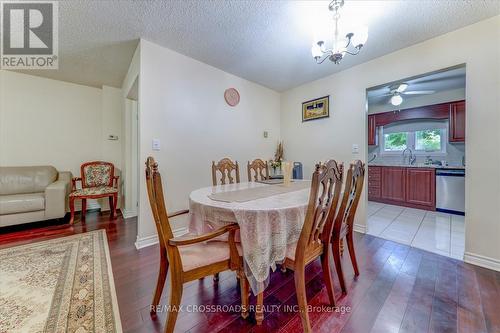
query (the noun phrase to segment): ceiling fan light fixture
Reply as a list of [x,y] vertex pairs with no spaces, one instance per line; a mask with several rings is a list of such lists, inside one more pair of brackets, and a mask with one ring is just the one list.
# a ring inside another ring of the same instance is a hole
[[392,96],[390,100],[391,104],[395,106],[399,106],[401,103],[402,105],[403,99],[399,94],[396,94]]
[[396,91],[400,93],[404,91],[408,88],[408,84],[406,83],[401,83],[396,90]]

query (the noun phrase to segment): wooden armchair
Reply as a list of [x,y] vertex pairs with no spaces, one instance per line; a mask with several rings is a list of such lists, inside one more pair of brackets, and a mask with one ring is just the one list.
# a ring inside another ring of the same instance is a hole
[[[223,158],[218,162],[212,161],[212,176],[213,186],[229,184],[240,183],[239,165],[237,161],[233,162],[230,158]],[[220,178],[220,184],[217,180],[217,173],[220,173],[221,177]],[[231,175],[234,170],[234,177]]]
[[[329,247],[333,224],[331,213],[336,211],[341,192],[342,184],[343,165],[333,160],[330,160],[324,164],[317,164],[313,174],[308,206],[303,227],[298,242],[288,246],[285,260],[282,265],[286,268],[294,271],[295,286],[304,332],[311,332],[311,327],[307,310],[307,302],[305,286],[305,266],[318,258],[321,258],[323,277],[331,305],[335,307],[335,299],[329,264]],[[258,308],[262,309],[263,294],[257,295]],[[263,319],[263,314],[260,310],[256,315],[257,324],[261,323]]]
[[[81,165],[81,177],[74,177],[72,180],[72,191],[69,196],[69,202],[71,215],[70,224],[74,224],[74,213],[75,215],[74,202],[77,199],[82,199],[82,204],[81,217],[84,221],[86,212],[86,199],[96,199],[105,197],[109,197],[110,218],[113,219],[116,215],[116,207],[118,199],[118,184],[119,176],[114,176],[114,166],[112,163],[99,161],[94,161],[92,162],[88,162]],[[76,189],[76,183],[81,181],[81,189]]]
[[[155,309],[159,302],[169,266],[171,270],[170,310],[164,332],[173,332],[183,291],[183,284],[187,282],[228,270],[237,270],[240,275],[242,270],[241,262],[234,239],[235,232],[238,228],[237,224],[232,224],[219,229],[214,232],[191,238],[182,237],[174,238],[168,218],[189,212],[185,211],[169,215],[167,213],[164,198],[161,177],[158,171],[158,165],[151,156],[147,158],[146,165],[146,181],[149,200],[159,239],[160,249],[160,270],[150,313],[155,314]],[[228,242],[218,241],[208,241],[229,232]],[[244,305],[242,316],[247,317],[247,309]]]
[[336,215],[332,235],[332,248],[335,265],[342,291],[345,295],[347,292],[341,262],[341,257],[343,250],[343,239],[346,239],[349,252],[355,275],[359,277],[359,271],[353,241],[353,227],[354,219],[363,188],[365,172],[365,164],[358,160],[350,164],[347,174],[345,187],[341,205]]
[[[256,181],[261,181],[269,179],[269,172],[268,165],[267,161],[263,161],[262,159],[256,159],[251,162],[247,163],[248,180],[249,182]],[[252,170],[254,174],[253,179],[252,176]]]

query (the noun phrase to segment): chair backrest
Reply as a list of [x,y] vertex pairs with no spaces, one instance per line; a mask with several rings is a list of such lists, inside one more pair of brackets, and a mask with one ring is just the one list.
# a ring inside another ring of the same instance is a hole
[[333,232],[336,233],[340,233],[344,224],[346,224],[349,229],[352,229],[352,226],[363,187],[365,175],[365,165],[361,160],[356,160],[351,163],[346,176],[346,184],[345,182],[344,192],[341,204],[335,217]]
[[[260,181],[269,179],[269,174],[268,165],[267,161],[263,161],[262,159],[256,159],[247,164],[248,180],[249,182],[256,181]],[[252,178],[252,170],[254,174]]]
[[312,180],[308,206],[304,223],[297,245],[295,257],[296,262],[303,261],[307,252],[323,244],[329,243],[332,230],[333,220],[331,216],[331,211],[335,211],[339,199],[342,186],[343,164],[338,165],[335,160],[330,160],[323,164],[317,164],[314,172],[312,176]]
[[113,186],[114,170],[114,166],[111,162],[96,161],[88,162],[81,165],[82,188],[92,187],[109,186]]
[[[229,184],[240,183],[239,166],[237,161],[233,162],[230,158],[222,158],[218,163],[212,162],[212,176],[213,186]],[[220,183],[217,180],[217,173],[219,172],[221,176]],[[232,174],[233,170],[235,174],[234,178]]]
[[159,239],[160,249],[163,250],[166,248],[168,240],[174,237],[169,221],[164,199],[161,176],[158,170],[158,166],[153,157],[148,157],[146,161],[146,170],[145,168],[147,190],[150,204]]

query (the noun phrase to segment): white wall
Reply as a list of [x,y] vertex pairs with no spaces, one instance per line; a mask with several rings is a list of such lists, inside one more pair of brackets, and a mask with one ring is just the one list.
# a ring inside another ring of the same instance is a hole
[[[460,64],[466,63],[466,106],[467,110],[466,129],[467,140],[466,199],[466,249],[465,260],[500,270],[500,182],[500,113],[499,97],[500,85],[500,49],[497,44],[500,39],[500,15],[492,18],[404,49],[288,91],[281,95],[281,132],[289,159],[304,161],[305,174],[311,173],[313,162],[330,157],[346,162],[355,158],[366,160],[367,152],[367,123],[366,88]],[[325,95],[330,95],[330,118],[301,123],[301,102]],[[358,229],[364,229],[366,221],[366,208],[367,194],[365,190],[356,224]],[[360,153],[356,155],[351,153],[352,143],[360,144]]]
[[[113,162],[117,168],[121,169],[121,149],[120,145],[121,135],[122,95],[120,89],[105,87],[101,89],[60,81],[7,71],[0,71],[0,166],[51,165],[62,171],[71,171],[75,176],[80,174],[80,166],[84,161],[105,160]],[[107,141],[108,134],[118,135],[119,141]],[[107,210],[107,204],[102,208]]]
[[[279,129],[280,96],[276,92],[149,42],[141,40],[139,91],[140,155],[141,169],[147,156],[152,155],[157,159],[163,178],[167,204],[170,211],[188,208],[188,196],[192,190],[205,186],[211,186],[211,162],[227,156],[240,162],[241,168],[240,172],[242,179],[246,179],[246,161],[256,158],[272,158],[280,134]],[[138,229],[138,240],[154,236],[156,232],[152,219],[144,182],[141,178],[140,185],[140,205]],[[233,86],[240,91],[241,99],[239,105],[233,108],[226,104],[223,96],[225,89]],[[161,151],[152,151],[152,138],[161,139]],[[269,130],[269,138],[263,138],[263,130]]]

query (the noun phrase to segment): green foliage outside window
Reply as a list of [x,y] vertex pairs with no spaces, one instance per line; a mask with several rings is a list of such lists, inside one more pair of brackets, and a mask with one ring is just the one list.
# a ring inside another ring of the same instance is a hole
[[384,150],[387,151],[401,151],[407,148],[407,132],[400,132],[396,133],[384,134]]
[[417,131],[415,133],[415,150],[433,151],[437,151],[441,150],[441,132],[438,128],[433,130],[429,130]]

